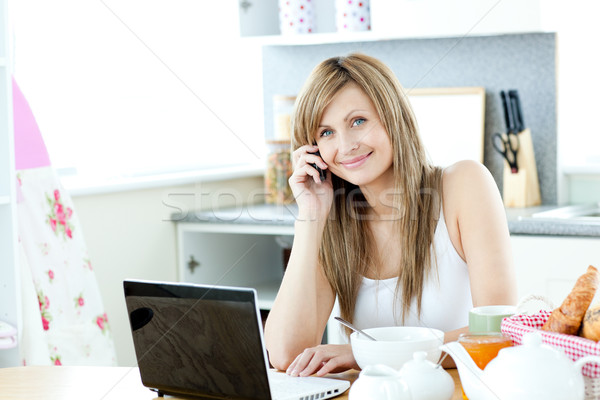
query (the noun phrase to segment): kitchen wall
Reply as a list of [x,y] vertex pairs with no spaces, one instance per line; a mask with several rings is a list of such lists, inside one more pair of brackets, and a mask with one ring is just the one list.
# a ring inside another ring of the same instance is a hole
[[[535,33],[530,34],[519,34],[432,39],[411,39],[353,43],[294,46],[275,45],[263,47],[263,69],[265,121],[272,121],[272,96],[276,94],[295,95],[314,66],[325,58],[359,51],[379,58],[392,68],[405,88],[425,87],[481,86],[486,88],[485,143],[484,163],[490,170],[501,189],[502,183],[503,159],[492,149],[491,138],[493,133],[506,130],[499,93],[503,89],[519,89],[526,127],[531,128],[543,204],[557,204],[557,153],[556,82],[556,38],[554,33]],[[266,138],[273,137],[272,125],[265,124]]]
[[[105,308],[107,312],[116,348],[118,363],[122,366],[135,366],[136,360],[123,296],[122,281],[128,278],[169,281],[177,280],[176,226],[171,220],[171,214],[184,210],[205,209],[209,207],[225,207],[234,205],[233,201],[246,200],[251,198],[250,194],[263,187],[263,177],[259,176],[248,178],[142,190],[124,191],[116,193],[72,197],[79,217],[93,267],[96,274]],[[236,194],[237,199],[230,196],[201,196],[200,193],[222,193],[226,190]]]

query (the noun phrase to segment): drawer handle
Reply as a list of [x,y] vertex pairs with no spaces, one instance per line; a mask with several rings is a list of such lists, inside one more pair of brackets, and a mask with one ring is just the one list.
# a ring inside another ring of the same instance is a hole
[[199,267],[201,266],[201,262],[200,264],[197,260],[196,261],[193,255],[191,255],[189,260],[187,264],[188,268],[193,275],[195,268]]

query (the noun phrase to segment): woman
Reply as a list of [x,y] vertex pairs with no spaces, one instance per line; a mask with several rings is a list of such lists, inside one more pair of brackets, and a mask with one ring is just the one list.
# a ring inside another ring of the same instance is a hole
[[[342,318],[353,322],[360,328],[397,325],[424,326],[444,330],[446,342],[456,340],[459,334],[467,330],[468,311],[474,306],[516,303],[516,289],[505,212],[495,182],[486,168],[475,161],[462,161],[443,169],[430,165],[418,134],[416,121],[402,87],[390,69],[378,60],[361,54],[326,59],[314,69],[297,98],[293,123],[294,171],[289,181],[299,209],[293,245],[285,275],[265,327],[266,343],[272,365],[294,376],[321,375],[357,367],[350,345],[318,345],[337,297]],[[316,167],[328,172],[323,182]]]

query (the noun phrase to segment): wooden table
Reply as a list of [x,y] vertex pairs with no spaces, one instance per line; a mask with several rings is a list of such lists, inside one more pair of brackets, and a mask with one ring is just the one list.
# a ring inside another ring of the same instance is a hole
[[[138,368],[134,367],[100,367],[32,366],[28,367],[4,368],[0,370],[0,398],[4,400],[69,400],[73,399],[100,400],[144,400],[159,399],[155,394],[142,385]],[[452,400],[462,400],[460,381],[456,369],[448,370],[454,380],[456,387]],[[344,379],[352,382],[359,376],[355,370],[346,373],[332,375],[333,378]],[[335,399],[348,400],[348,391]]]

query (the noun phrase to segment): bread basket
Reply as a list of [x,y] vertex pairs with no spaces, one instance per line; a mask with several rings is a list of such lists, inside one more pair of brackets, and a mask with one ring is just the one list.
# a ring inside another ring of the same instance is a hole
[[[600,343],[577,336],[539,330],[548,319],[551,313],[550,311],[542,310],[538,312],[530,315],[525,315],[521,314],[506,318],[502,321],[501,328],[502,333],[510,337],[515,345],[521,345],[523,334],[534,331],[538,331],[542,337],[542,342],[555,348],[561,349],[571,360],[575,361],[584,356],[591,355],[600,356]],[[585,400],[600,400],[600,365],[593,363],[588,363],[582,369],[585,385]]]

